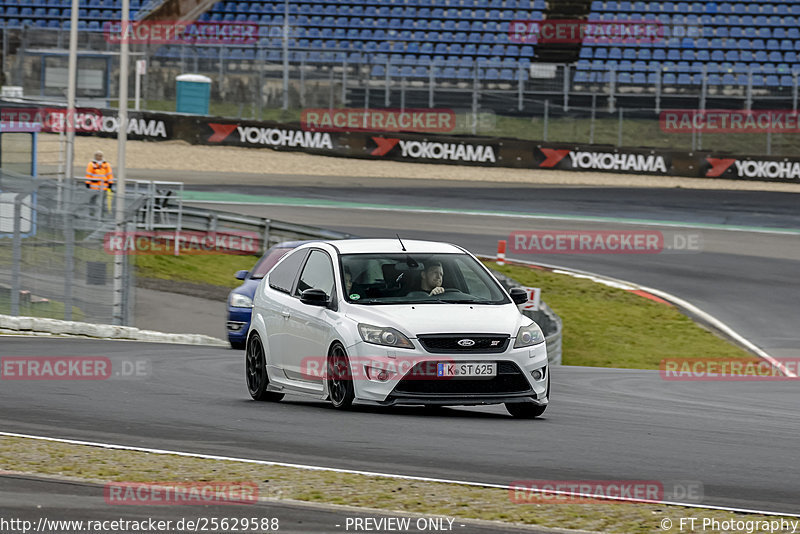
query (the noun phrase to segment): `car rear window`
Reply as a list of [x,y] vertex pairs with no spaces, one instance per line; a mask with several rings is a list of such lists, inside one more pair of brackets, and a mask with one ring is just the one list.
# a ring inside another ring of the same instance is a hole
[[268,281],[271,288],[288,293],[291,292],[292,286],[308,250],[304,249],[292,253],[287,257],[269,273]]

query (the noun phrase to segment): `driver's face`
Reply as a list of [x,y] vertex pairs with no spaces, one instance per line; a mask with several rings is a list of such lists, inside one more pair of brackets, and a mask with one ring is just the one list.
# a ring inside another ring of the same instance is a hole
[[425,271],[425,276],[429,287],[433,288],[441,286],[443,279],[443,268],[437,265]]

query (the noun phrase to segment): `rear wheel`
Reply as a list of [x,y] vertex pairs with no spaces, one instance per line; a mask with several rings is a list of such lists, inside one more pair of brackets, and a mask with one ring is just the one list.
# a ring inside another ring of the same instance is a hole
[[336,409],[346,409],[351,406],[355,396],[354,391],[352,374],[344,347],[337,342],[331,349],[328,359],[328,389],[331,402]]
[[284,397],[284,393],[269,392],[267,390],[269,383],[266,367],[265,356],[262,343],[258,334],[254,333],[248,340],[246,351],[246,379],[249,393],[254,400],[261,401],[279,401]]

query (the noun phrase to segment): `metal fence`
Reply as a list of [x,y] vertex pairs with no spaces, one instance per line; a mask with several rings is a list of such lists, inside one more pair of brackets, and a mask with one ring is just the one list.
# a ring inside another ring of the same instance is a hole
[[[105,252],[101,229],[113,227],[113,216],[103,205],[103,198],[86,188],[69,187],[54,180],[36,178],[2,170],[0,174],[0,314],[32,316],[101,323],[113,323],[113,256]],[[123,324],[130,324],[134,302],[134,276],[130,257],[126,257],[123,279]]]
[[[455,111],[456,121],[445,133],[505,137],[573,143],[592,143],[687,150],[704,149],[742,154],[795,155],[799,146],[796,133],[701,134],[697,132],[667,133],[660,128],[659,115],[664,110],[750,109],[798,110],[798,72],[794,63],[770,67],[672,62],[658,65],[627,60],[564,65],[535,63],[523,57],[496,58],[464,55],[460,58],[431,55],[429,62],[421,63],[417,56],[382,55],[350,50],[310,49],[299,39],[290,39],[285,63],[280,41],[281,27],[264,27],[256,43],[247,47],[228,45],[131,45],[134,58],[147,59],[148,66],[141,85],[141,109],[174,111],[176,107],[176,76],[185,73],[203,74],[212,79],[210,113],[217,116],[299,122],[305,108],[423,109],[446,108]],[[23,86],[27,97],[55,99],[64,97],[67,31],[58,29],[7,29],[3,40],[15,43],[13,56],[3,57],[7,83]],[[117,47],[100,32],[83,31],[80,35],[79,69],[84,71],[83,105],[115,105],[118,66]],[[132,88],[136,77],[131,73]]]

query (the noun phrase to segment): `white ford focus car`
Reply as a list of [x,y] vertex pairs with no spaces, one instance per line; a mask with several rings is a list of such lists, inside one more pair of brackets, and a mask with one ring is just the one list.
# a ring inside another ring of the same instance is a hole
[[550,380],[544,336],[537,324],[520,313],[516,304],[526,301],[525,291],[513,289],[510,295],[472,254],[453,244],[419,241],[402,241],[398,239],[360,239],[306,243],[283,257],[260,283],[256,292],[246,349],[246,378],[250,395],[257,400],[281,400],[285,393],[308,394],[331,401],[336,408],[347,408],[354,402],[375,404],[472,405],[503,403],[513,416],[527,418],[542,415],[548,403]]

